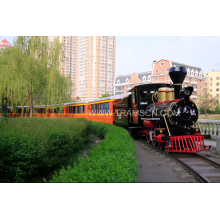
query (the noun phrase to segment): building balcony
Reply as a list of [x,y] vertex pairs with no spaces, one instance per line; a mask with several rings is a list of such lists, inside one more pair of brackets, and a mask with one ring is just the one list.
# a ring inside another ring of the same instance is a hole
[[194,99],[198,97],[195,95],[191,95],[191,97]]
[[119,91],[115,91],[115,93],[124,93],[124,90],[117,90]]

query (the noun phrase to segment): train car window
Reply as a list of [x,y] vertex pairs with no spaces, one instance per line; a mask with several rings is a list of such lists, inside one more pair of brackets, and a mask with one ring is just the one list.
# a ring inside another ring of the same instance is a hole
[[107,101],[106,106],[106,113],[109,113],[109,103]]
[[101,113],[103,113],[103,103],[101,103],[100,106]]
[[41,109],[44,111],[42,113],[46,114],[44,113],[46,113],[46,108]]
[[103,103],[103,113],[106,113],[106,103]]
[[90,105],[90,112],[93,113],[93,105]]
[[21,110],[23,109],[18,109],[18,113],[21,113]]
[[82,106],[82,113],[85,113],[85,108],[86,107]]
[[149,98],[148,97],[150,96],[150,92],[149,94],[146,89],[141,89],[140,92],[140,105],[144,105],[148,104],[148,100]]
[[74,105],[73,107],[73,111],[71,112],[76,113],[75,110],[76,112],[75,107]]
[[77,109],[77,113],[80,113],[80,106],[78,106]]
[[69,108],[69,113],[71,113],[71,105]]
[[98,104],[95,104],[95,111],[97,114],[98,110]]

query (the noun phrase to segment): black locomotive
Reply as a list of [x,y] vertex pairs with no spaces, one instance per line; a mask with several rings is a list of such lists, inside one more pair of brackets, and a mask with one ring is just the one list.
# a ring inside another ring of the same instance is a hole
[[114,124],[128,128],[133,134],[140,135],[145,135],[148,143],[155,145],[159,144],[161,149],[164,148],[166,152],[177,152],[194,153],[200,151],[209,150],[210,146],[204,145],[204,139],[209,139],[211,135],[203,135],[197,121],[198,119],[198,110],[196,105],[190,98],[194,88],[190,86],[188,87],[182,88],[182,84],[187,73],[185,67],[173,67],[168,71],[173,84],[154,84],[140,85],[135,87],[130,90],[131,94],[124,98],[122,102],[114,105],[115,118],[114,119]]

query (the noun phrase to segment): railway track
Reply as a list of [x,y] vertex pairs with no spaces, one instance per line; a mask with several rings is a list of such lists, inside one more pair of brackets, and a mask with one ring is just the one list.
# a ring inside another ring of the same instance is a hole
[[[193,154],[179,153],[165,153],[163,149],[160,151],[172,158],[185,169],[191,174],[198,180],[201,182],[206,183],[215,183],[220,182],[220,163],[219,163],[201,155],[198,153]],[[155,146],[151,144],[147,143],[151,148],[159,150],[160,148],[159,146]],[[143,138],[140,139],[144,140]]]
[[172,153],[168,153],[168,155],[175,159],[177,161],[194,176],[201,182],[208,183],[220,182],[220,163],[214,161],[209,159],[209,158],[202,156],[196,153],[197,154],[187,154],[175,153],[177,154]]

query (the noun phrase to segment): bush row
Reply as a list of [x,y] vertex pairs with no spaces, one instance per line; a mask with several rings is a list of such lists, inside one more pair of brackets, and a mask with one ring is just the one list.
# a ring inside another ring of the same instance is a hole
[[84,183],[93,182],[136,182],[138,174],[137,165],[135,145],[133,140],[129,134],[125,129],[108,124],[97,122],[93,122],[89,121],[89,130],[97,136],[104,137],[103,142],[98,145],[98,147],[94,148],[90,151],[90,155],[85,157],[79,158],[79,163],[74,165],[73,167],[69,166],[68,165],[67,169],[63,168],[57,173],[53,177],[49,182],[53,183],[68,182],[75,182],[79,183],[86,182]]
[[88,128],[88,121],[84,119],[58,118],[12,118],[14,119],[3,120],[0,124],[0,178],[1,182],[33,182],[35,177],[43,174],[44,173],[61,166],[67,159],[72,154],[83,148],[88,140],[89,131]]

